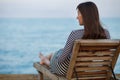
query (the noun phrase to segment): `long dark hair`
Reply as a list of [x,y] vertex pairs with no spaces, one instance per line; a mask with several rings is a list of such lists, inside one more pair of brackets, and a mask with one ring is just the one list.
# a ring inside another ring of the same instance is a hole
[[96,5],[94,4],[96,3],[90,2],[86,2],[79,4],[77,7],[78,10],[80,11],[83,18],[84,30],[84,34],[82,38],[83,39],[106,39],[107,37],[105,34],[105,32],[100,23],[98,10]]

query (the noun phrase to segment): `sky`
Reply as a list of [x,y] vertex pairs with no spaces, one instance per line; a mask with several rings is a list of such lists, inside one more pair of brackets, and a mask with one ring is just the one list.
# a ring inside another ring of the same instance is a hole
[[[0,0],[0,18],[68,18],[75,17],[77,16],[77,12],[76,8],[78,4],[89,0]],[[88,1],[93,1],[97,6],[99,11],[100,17],[120,17],[120,0],[90,0]]]

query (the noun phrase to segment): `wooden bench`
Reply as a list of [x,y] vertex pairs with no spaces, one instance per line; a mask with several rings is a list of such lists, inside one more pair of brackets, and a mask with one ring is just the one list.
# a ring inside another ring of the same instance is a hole
[[82,40],[76,40],[74,43],[74,44],[70,61],[70,64],[68,69],[67,74],[66,76],[59,76],[54,74],[49,71],[49,68],[45,67],[46,66],[41,65],[37,62],[34,63],[34,67],[36,68],[40,75],[40,80],[43,80],[43,75],[45,75],[49,77],[50,79],[55,80],[86,80],[110,80],[110,79],[112,76],[112,69],[114,69],[116,62],[120,52],[120,40],[112,40],[108,39],[96,40],[84,40],[80,39]]

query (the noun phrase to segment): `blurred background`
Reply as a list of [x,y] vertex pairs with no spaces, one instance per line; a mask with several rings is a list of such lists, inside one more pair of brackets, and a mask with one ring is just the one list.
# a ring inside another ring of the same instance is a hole
[[[25,74],[29,73],[30,74],[37,73],[35,69],[33,67],[33,62],[40,61],[38,56],[40,51],[41,52],[45,55],[50,54],[48,53],[54,52],[60,49],[61,48],[63,48],[67,40],[67,38],[71,31],[77,29],[82,29],[83,27],[84,26],[79,26],[78,22],[76,18],[77,14],[77,12],[76,8],[79,3],[84,2],[89,0],[0,0],[0,74]],[[101,22],[104,28],[108,29],[110,33],[112,39],[120,39],[120,26],[120,4],[119,6],[120,0],[90,0],[88,1],[92,1],[98,6]],[[120,73],[120,58],[119,56],[115,69],[115,73]]]

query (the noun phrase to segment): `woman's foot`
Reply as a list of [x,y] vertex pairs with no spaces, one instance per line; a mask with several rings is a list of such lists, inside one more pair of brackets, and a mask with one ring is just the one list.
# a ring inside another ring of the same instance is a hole
[[40,53],[39,55],[40,59],[41,59],[40,64],[49,66],[50,64],[50,62],[48,58],[42,55],[44,54]]
[[51,53],[45,57],[49,59],[50,62],[50,60],[53,55],[53,53]]

